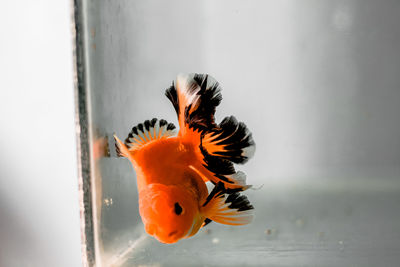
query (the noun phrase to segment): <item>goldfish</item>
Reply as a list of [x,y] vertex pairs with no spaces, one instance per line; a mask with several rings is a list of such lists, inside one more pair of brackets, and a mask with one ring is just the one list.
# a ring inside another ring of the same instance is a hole
[[[118,156],[127,158],[131,162],[136,173],[139,199],[139,212],[146,232],[160,242],[169,244],[193,236],[203,227],[213,221],[217,223],[228,225],[243,225],[248,224],[252,221],[254,208],[243,192],[252,186],[246,183],[246,176],[243,172],[235,170],[234,164],[245,164],[255,153],[255,144],[251,133],[243,122],[238,122],[234,116],[229,116],[223,119],[218,125],[215,121],[215,112],[222,99],[221,88],[218,82],[208,74],[180,74],[164,93],[173,105],[178,117],[179,131],[177,131],[175,125],[163,119],[157,119],[147,120],[133,127],[124,143],[114,134],[116,151]],[[207,188],[206,182],[211,182],[214,186],[210,192]]]

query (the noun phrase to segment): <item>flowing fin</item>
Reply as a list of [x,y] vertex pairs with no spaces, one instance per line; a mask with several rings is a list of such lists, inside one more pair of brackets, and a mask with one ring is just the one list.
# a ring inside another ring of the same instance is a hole
[[219,182],[223,182],[225,186],[230,189],[238,191],[243,191],[253,186],[246,184],[246,174],[240,171],[236,171],[232,162],[223,158],[209,155],[207,151],[201,147],[201,151],[203,156],[202,161],[202,166],[200,166],[198,172],[203,174],[211,181],[215,184]]
[[225,118],[219,125],[218,127],[206,133],[204,133],[201,139],[201,145],[205,151],[206,150],[209,155],[226,159],[232,162],[237,163],[244,164],[254,155],[255,149],[255,144],[252,138],[252,135],[246,126],[243,122],[238,122],[234,116],[230,116]]
[[237,192],[227,193],[224,187],[223,183],[218,183],[208,197],[202,207],[202,211],[205,217],[209,219],[218,223],[232,225],[243,225],[248,224],[252,221],[253,217],[252,211],[254,208],[250,203],[246,196]]
[[137,126],[133,127],[127,138],[125,140],[125,145],[129,151],[134,151],[140,149],[140,147],[155,140],[167,137],[176,135],[175,128],[174,124],[168,122],[162,119],[158,120],[155,118],[151,120],[147,120],[143,123],[138,124]]
[[245,174],[241,172],[236,172],[233,163],[245,163],[254,153],[255,145],[251,135],[246,126],[242,123],[238,123],[233,116],[225,118],[218,126],[214,120],[214,116],[216,108],[222,100],[221,89],[217,81],[207,74],[190,74],[186,75],[179,75],[176,81],[165,93],[172,103],[178,116],[179,124],[180,128],[179,135],[185,141],[193,144],[198,150],[199,165],[193,167],[200,173],[204,180],[209,180],[215,184],[222,181],[227,188],[241,191],[251,187],[245,183]]
[[207,74],[181,74],[177,76],[176,87],[174,82],[171,87],[167,89],[165,93],[172,103],[178,116],[180,129],[179,134],[181,136],[185,136],[189,130],[194,131],[208,130],[214,126],[215,126],[214,117],[216,107],[219,105],[222,99],[221,90],[217,81]]

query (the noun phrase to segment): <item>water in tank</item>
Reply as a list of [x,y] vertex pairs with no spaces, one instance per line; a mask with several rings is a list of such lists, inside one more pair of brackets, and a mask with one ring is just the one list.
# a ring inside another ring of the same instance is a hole
[[[77,134],[79,138],[81,218],[84,261],[86,266],[379,266],[397,266],[400,261],[400,124],[400,50],[400,3],[396,1],[293,1],[243,1],[237,0],[207,1],[131,1],[123,0],[113,1],[75,0],[75,10]],[[163,244],[147,234],[139,214],[136,174],[128,160],[116,156],[113,134],[125,139],[132,127],[148,119],[157,118],[178,124],[174,108],[163,93],[179,73],[208,73],[221,84],[223,98],[214,116],[217,122],[230,115],[245,123],[251,131],[257,147],[254,157],[247,164],[235,166],[247,174],[247,182],[255,188],[244,192],[255,208],[253,223],[243,226],[229,226],[212,222],[192,237],[173,244]]]

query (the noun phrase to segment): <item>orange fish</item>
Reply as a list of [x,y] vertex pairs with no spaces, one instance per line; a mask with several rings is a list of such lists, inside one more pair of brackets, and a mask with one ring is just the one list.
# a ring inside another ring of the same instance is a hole
[[[147,233],[163,243],[174,243],[181,239],[190,237],[197,233],[200,228],[212,221],[223,224],[232,225],[242,225],[250,223],[253,217],[252,213],[253,207],[245,196],[239,193],[249,188],[245,181],[246,176],[243,172],[235,171],[233,163],[243,164],[254,154],[255,144],[249,131],[243,122],[239,122],[232,116],[226,117],[220,124],[216,124],[214,120],[215,110],[222,100],[220,85],[210,76],[201,74],[190,74],[188,75],[178,75],[177,79],[165,93],[173,105],[178,116],[180,131],[176,133],[174,125],[164,120],[153,119],[134,126],[123,144],[115,135],[117,154],[130,160],[136,172],[139,197],[139,211]],[[215,185],[213,189],[209,194],[206,184],[208,180]]]

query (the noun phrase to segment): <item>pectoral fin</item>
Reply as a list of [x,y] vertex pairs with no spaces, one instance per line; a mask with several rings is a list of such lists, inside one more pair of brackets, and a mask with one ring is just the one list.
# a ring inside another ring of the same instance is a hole
[[224,187],[223,183],[218,183],[214,188],[212,192],[210,193],[202,207],[202,212],[206,218],[207,218],[218,223],[230,225],[243,225],[248,224],[252,221],[253,217],[253,213],[252,211],[254,208],[250,203],[246,196],[237,192],[227,193]]

